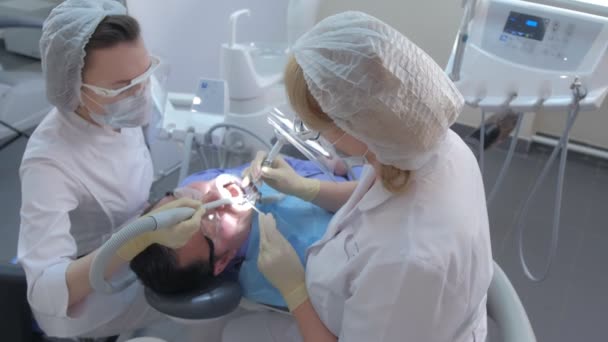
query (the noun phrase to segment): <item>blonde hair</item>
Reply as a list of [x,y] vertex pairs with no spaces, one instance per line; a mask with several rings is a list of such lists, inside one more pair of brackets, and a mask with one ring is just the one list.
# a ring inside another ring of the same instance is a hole
[[[319,131],[325,130],[335,125],[333,121],[322,109],[310,92],[302,69],[293,56],[291,56],[287,64],[284,75],[287,96],[291,105],[303,122],[310,128]],[[380,175],[383,185],[387,190],[393,193],[397,193],[404,192],[410,178],[411,171],[407,170],[402,170],[394,166],[381,164]]]
[[286,88],[286,92],[289,100],[293,108],[304,123],[313,130],[322,131],[327,129],[334,125],[333,121],[327,114],[323,112],[320,106],[309,90],[302,69],[293,56],[291,56],[287,64],[284,75],[284,80]]

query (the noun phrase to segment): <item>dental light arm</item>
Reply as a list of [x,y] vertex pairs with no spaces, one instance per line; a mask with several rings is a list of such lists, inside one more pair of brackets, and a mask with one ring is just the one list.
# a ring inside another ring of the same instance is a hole
[[[110,294],[123,290],[132,284],[136,279],[135,275],[132,273],[125,277],[114,282],[105,281],[105,271],[108,264],[121,246],[127,242],[143,233],[161,229],[166,229],[175,225],[189,218],[194,214],[195,210],[191,208],[175,208],[151,214],[140,218],[129,224],[113,235],[100,249],[94,259],[89,274],[89,279],[91,286],[95,291]],[[207,211],[224,205],[239,204],[250,199],[240,198],[225,198],[219,200],[203,204],[203,206]]]
[[[283,144],[289,143],[293,146],[303,155],[309,160],[316,164],[326,175],[333,179],[333,170],[323,163],[324,160],[328,160],[332,157],[329,152],[324,149],[317,141],[319,137],[319,133],[315,131],[311,131],[306,129],[301,121],[297,120],[292,120],[276,108],[268,115],[268,123],[274,128],[277,139],[284,141]],[[272,161],[274,158],[269,153],[269,157]],[[275,147],[280,142],[276,142]]]
[[[268,115],[268,124],[273,127],[277,140],[266,157],[262,162],[262,166],[269,167],[275,159],[283,146],[289,143],[294,147],[303,155],[318,166],[320,170],[333,179],[333,169],[324,164],[323,160],[329,160],[331,156],[328,151],[325,151],[316,141],[320,135],[318,132],[306,129],[303,123],[299,120],[293,120],[286,115],[277,108],[274,108]],[[260,179],[252,179],[252,182],[245,189],[247,192],[252,185],[259,184]]]

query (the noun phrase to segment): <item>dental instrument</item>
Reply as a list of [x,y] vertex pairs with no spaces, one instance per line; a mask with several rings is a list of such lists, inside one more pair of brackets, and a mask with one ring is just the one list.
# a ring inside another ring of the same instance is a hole
[[269,167],[273,164],[272,163],[276,157],[279,153],[281,149],[287,142],[282,136],[278,136],[277,139],[276,143],[275,143],[262,163],[262,167]]
[[333,178],[333,174],[334,170],[332,165],[328,162],[333,160],[336,156],[333,155],[319,143],[320,133],[316,131],[308,129],[300,119],[293,119],[278,108],[274,108],[268,115],[268,123],[273,128],[278,139],[283,139],[293,146],[309,160],[316,164],[324,173]]
[[[293,119],[278,108],[274,107],[268,115],[268,123],[274,130],[277,140],[262,163],[262,167],[269,167],[275,159],[282,147],[288,143],[293,146],[309,160],[316,164],[321,170],[332,179],[334,179],[334,170],[338,156],[333,154],[320,143],[319,138],[321,137],[319,132],[308,129],[300,119]],[[260,179],[251,179],[251,182],[244,189],[259,183]],[[351,177],[354,174],[348,168],[347,172]]]
[[[560,222],[560,211],[570,130],[579,112],[599,109],[608,93],[608,18],[602,17],[549,5],[522,1],[502,0],[465,0],[465,14],[447,68],[448,73],[470,106],[481,108],[482,120],[487,113],[511,110],[519,116],[508,154],[488,198],[489,205],[493,201],[510,165],[521,128],[523,113],[540,111],[551,112],[568,111],[568,116],[563,133],[525,202],[517,220],[516,230],[520,261],[526,277],[535,282],[543,281],[547,276],[556,253]],[[550,249],[547,260],[539,274],[533,273],[527,264],[523,249],[523,239],[526,219],[532,199],[561,150],[558,172],[557,194],[555,199]],[[483,170],[484,127],[483,122],[481,127],[480,166]]]

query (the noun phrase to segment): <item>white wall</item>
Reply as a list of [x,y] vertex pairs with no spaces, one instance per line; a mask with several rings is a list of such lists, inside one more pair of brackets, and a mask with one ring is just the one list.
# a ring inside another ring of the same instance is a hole
[[219,56],[221,43],[229,41],[229,16],[233,11],[248,7],[251,11],[251,17],[244,16],[239,21],[237,33],[237,41],[272,41],[281,42],[286,41],[286,19],[287,0],[231,0],[227,1],[199,0],[127,0],[129,13],[137,18],[141,24],[145,41],[151,51],[159,55],[171,64],[172,69],[169,81],[169,90],[177,92],[193,92],[199,77],[214,78],[219,77]]
[[[150,51],[169,63],[172,71],[168,81],[169,91],[192,93],[200,77],[211,78],[219,78],[219,67],[220,45],[229,41],[229,16],[233,11],[248,7],[251,11],[251,17],[244,16],[238,21],[237,42],[260,41],[283,42],[287,40],[286,27],[286,19],[287,0],[231,0],[227,1],[197,0],[127,0],[127,6],[130,14],[138,19],[141,25],[144,39]],[[157,175],[179,162],[182,158],[182,149],[173,141],[156,140],[151,142],[151,153]]]

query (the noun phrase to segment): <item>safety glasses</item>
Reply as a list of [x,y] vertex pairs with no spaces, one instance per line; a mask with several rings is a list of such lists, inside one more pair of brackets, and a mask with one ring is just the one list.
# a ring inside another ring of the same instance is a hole
[[210,237],[205,234],[205,230],[213,230],[216,237],[218,232],[221,228],[221,221],[219,215],[216,213],[212,213],[203,217],[202,224],[206,227],[200,231],[202,232],[204,238],[207,242],[209,246],[209,258],[210,274],[213,275],[216,260],[215,253],[215,245],[213,241]]
[[207,242],[209,246],[209,258],[210,274],[213,275],[215,266],[215,257],[214,253],[215,251],[215,247],[213,242],[209,237],[205,236],[204,237]]
[[154,73],[158,68],[160,66],[161,62],[159,58],[155,56],[150,56],[151,63],[149,68],[144,73],[130,81],[129,85],[127,85],[118,89],[109,89],[88,84],[83,84],[82,86],[90,90],[97,95],[109,98],[116,97],[125,93],[132,89],[134,87],[147,81]]

